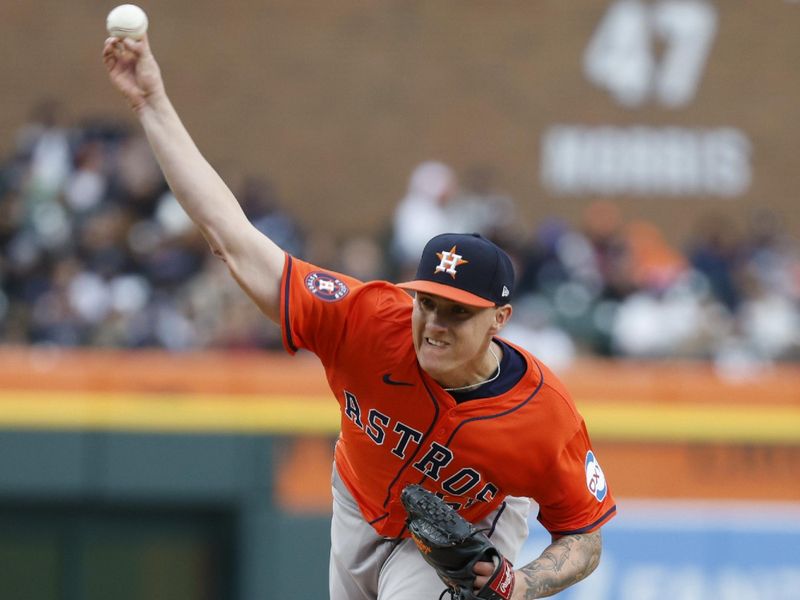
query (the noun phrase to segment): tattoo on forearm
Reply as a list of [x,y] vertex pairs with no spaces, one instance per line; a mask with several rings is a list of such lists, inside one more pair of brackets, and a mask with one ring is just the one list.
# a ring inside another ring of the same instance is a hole
[[540,557],[520,569],[525,585],[523,599],[528,600],[550,596],[587,577],[598,565],[601,552],[601,533],[597,531],[589,534],[580,534],[564,536],[554,542],[544,550]]

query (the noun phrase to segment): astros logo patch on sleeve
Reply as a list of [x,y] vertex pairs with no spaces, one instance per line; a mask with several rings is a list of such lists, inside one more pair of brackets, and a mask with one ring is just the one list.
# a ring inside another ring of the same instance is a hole
[[590,492],[598,501],[602,501],[605,497],[608,489],[605,477],[603,472],[592,451],[588,451],[586,457],[585,464],[586,480],[587,486]]
[[341,280],[327,273],[321,272],[313,272],[306,276],[305,285],[309,292],[320,299],[327,302],[333,302],[338,301],[345,297],[349,292],[348,286]]

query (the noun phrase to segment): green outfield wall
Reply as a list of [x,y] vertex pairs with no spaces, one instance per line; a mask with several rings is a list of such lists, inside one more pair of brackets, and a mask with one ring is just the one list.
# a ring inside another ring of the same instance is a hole
[[293,514],[275,505],[273,491],[273,457],[285,438],[253,435],[165,434],[85,431],[5,431],[0,431],[0,597],[4,600],[150,600],[154,598],[189,600],[317,599],[327,597],[327,558],[329,547],[329,516],[325,514]]

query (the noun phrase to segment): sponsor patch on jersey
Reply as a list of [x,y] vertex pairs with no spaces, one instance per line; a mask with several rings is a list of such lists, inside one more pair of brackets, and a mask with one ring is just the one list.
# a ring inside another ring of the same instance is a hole
[[602,501],[605,497],[607,493],[607,483],[603,472],[592,451],[588,451],[586,456],[585,463],[586,480],[587,486],[590,492],[598,501]]
[[313,272],[306,276],[305,282],[306,288],[314,295],[320,299],[327,302],[335,302],[340,300],[346,296],[349,292],[348,286],[341,280],[325,272]]

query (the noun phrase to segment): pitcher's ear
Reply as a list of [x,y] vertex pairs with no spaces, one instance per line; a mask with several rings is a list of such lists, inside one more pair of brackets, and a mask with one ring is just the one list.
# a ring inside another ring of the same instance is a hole
[[492,326],[492,334],[498,333],[505,325],[511,317],[513,310],[511,304],[509,304],[494,308],[494,320]]

